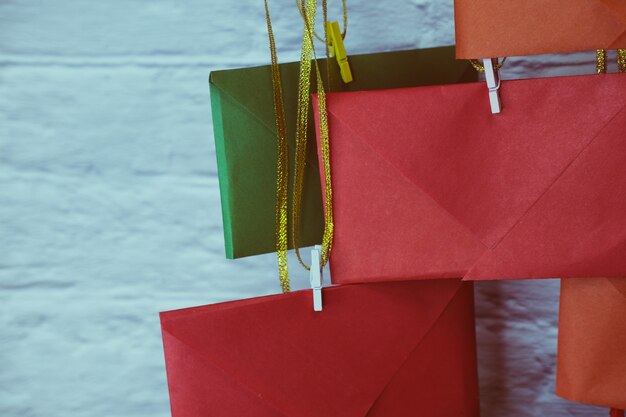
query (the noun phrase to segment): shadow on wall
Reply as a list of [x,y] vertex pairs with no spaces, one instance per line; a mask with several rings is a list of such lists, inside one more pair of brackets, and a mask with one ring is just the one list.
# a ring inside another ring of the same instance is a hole
[[608,409],[575,403],[556,397],[555,390],[557,340],[560,279],[544,280],[482,281],[476,283],[476,323],[482,416],[487,417],[518,416],[542,416],[561,415],[565,409],[572,416],[607,416]]

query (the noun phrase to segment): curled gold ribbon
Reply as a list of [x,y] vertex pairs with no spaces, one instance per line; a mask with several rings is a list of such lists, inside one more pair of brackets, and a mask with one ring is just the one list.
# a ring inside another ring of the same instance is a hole
[[277,169],[276,192],[276,227],[275,232],[280,284],[283,292],[290,292],[290,286],[288,271],[287,255],[288,243],[287,229],[288,213],[288,149],[284,108],[281,80],[273,31],[270,16],[268,2],[264,0],[264,2],[268,32],[271,60],[271,68],[273,92],[273,100],[277,131]]
[[[345,39],[347,31],[348,24],[348,20],[347,5],[346,0],[342,0],[343,27],[341,34],[343,39]],[[305,18],[305,0],[296,0],[296,5],[303,19]],[[327,38],[326,36],[323,38],[319,36],[317,32],[313,29],[313,34],[318,40],[322,42],[326,42]],[[327,1],[323,0],[324,14],[324,24],[327,20],[327,9],[326,5]]]
[[[329,131],[326,102],[326,95],[322,78],[313,43],[316,8],[316,0],[308,0],[305,7],[304,0],[302,0],[302,6],[305,11],[303,15],[305,30],[304,34],[299,88],[298,107],[298,121],[301,127],[297,129],[296,144],[296,158],[295,162],[296,170],[294,182],[292,217],[292,237],[297,259],[306,270],[311,269],[302,259],[299,248],[299,229],[304,173],[306,162],[307,136],[307,124],[309,112],[310,94],[310,63],[312,58],[316,75],[318,99],[320,142],[321,146],[324,190],[325,214],[325,222],[322,243],[321,260],[320,264],[322,268],[326,265],[331,250],[334,226],[332,212],[332,193],[329,140]],[[304,66],[304,59],[310,62],[308,66]],[[322,5],[326,10],[326,0]],[[303,65],[306,70],[302,71]]]
[[[310,80],[312,60],[315,66],[319,107],[319,117],[325,196],[325,224],[322,242],[321,268],[327,263],[332,244],[333,229],[332,204],[332,191],[329,152],[329,133],[324,84],[314,48],[314,28],[317,0],[302,0],[301,7],[304,23],[304,32],[302,45],[298,89],[298,101],[296,131],[296,152],[292,215],[292,237],[298,260],[307,269],[311,269],[303,261],[300,255],[298,243],[300,216],[306,158],[308,119],[310,107],[309,103],[311,86]],[[280,74],[268,3],[264,0],[271,56],[272,79],[274,106],[277,130],[277,151],[278,155],[276,191],[276,244],[281,288],[283,292],[290,292],[290,286],[287,260],[288,236],[288,148],[283,97]],[[326,0],[323,0],[324,20],[326,20]]]

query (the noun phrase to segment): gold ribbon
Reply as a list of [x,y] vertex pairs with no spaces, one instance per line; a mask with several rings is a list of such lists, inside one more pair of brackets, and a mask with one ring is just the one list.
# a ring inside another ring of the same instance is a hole
[[290,284],[288,276],[288,266],[287,259],[288,239],[287,232],[288,206],[287,202],[288,190],[288,149],[284,108],[280,71],[278,63],[274,36],[270,16],[268,2],[264,0],[265,9],[269,40],[271,60],[271,69],[273,92],[273,101],[277,132],[277,154],[276,211],[276,226],[275,230],[276,248],[278,259],[279,276],[281,288],[283,292],[290,292]]
[[[341,33],[342,39],[345,39],[347,31],[348,24],[348,20],[347,7],[346,0],[342,0],[343,27],[343,29]],[[304,5],[305,1],[300,0],[296,0],[296,5],[303,19],[305,18]],[[327,1],[323,0],[323,4],[324,24],[327,20]],[[326,42],[327,38],[326,36],[323,38],[319,36],[315,30],[313,30],[313,34],[318,40],[322,42]]]
[[[303,11],[304,31],[302,44],[298,91],[298,102],[296,132],[296,152],[292,215],[292,240],[299,261],[306,269],[310,269],[301,258],[298,245],[299,226],[306,155],[310,92],[311,60],[313,60],[316,74],[319,114],[320,135],[324,176],[325,206],[325,224],[322,242],[321,268],[327,263],[332,244],[333,229],[332,206],[332,191],[329,152],[329,133],[324,85],[314,47],[314,28],[317,0],[302,0],[301,5]],[[283,292],[291,291],[287,263],[287,244],[288,158],[283,98],[280,73],[276,55],[276,49],[267,0],[264,0],[270,45],[272,64],[272,80],[278,144],[276,221],[276,247],[278,256],[279,278]],[[324,14],[326,18],[326,0],[323,0]]]
[[[470,59],[469,61],[476,71],[480,72],[484,72],[485,70],[484,65],[479,61],[481,60],[474,59]],[[499,70],[505,63],[508,57],[504,57],[502,61],[495,64],[494,67],[495,70]]]
[[[599,74],[603,74],[607,72],[607,68],[606,57],[607,57],[606,50],[600,49],[596,51],[596,72]],[[626,49],[617,49],[617,59],[618,69],[620,73],[626,72]],[[471,65],[479,72],[484,72],[484,67],[479,60],[469,59]],[[500,63],[495,64],[495,69],[498,70],[503,66],[506,61],[506,57]]]
[[[607,64],[606,59],[607,55],[606,50],[600,49],[596,51],[596,72],[599,74],[605,74],[607,71]],[[626,49],[617,49],[617,59],[618,69],[620,73],[626,73]]]
[[617,62],[618,64],[619,72],[621,73],[625,73],[626,71],[626,49],[619,49],[617,50],[618,58]]
[[[317,83],[320,131],[324,177],[325,201],[325,224],[322,242],[322,267],[326,264],[332,244],[333,223],[332,218],[332,194],[330,165],[329,161],[328,126],[324,86],[313,44],[316,9],[316,0],[302,1],[304,28],[304,33],[302,49],[298,102],[298,125],[296,139],[295,171],[293,197],[292,218],[292,239],[297,258],[301,265],[306,269],[311,269],[302,259],[299,248],[299,232],[301,204],[303,191],[304,172],[306,164],[307,136],[310,101],[310,81],[311,57],[315,65],[316,79]],[[323,1],[323,7],[327,6]]]

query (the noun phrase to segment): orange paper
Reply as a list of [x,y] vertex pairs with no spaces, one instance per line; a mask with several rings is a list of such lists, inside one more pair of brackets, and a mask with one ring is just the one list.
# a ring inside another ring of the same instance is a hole
[[603,49],[613,49],[626,48],[626,0],[517,0],[513,1],[491,0],[455,0],[455,18],[457,53],[457,58],[466,59],[558,53]]
[[586,279],[562,279],[561,293],[557,378],[557,394],[569,400],[613,408],[626,409],[626,278],[590,278]]

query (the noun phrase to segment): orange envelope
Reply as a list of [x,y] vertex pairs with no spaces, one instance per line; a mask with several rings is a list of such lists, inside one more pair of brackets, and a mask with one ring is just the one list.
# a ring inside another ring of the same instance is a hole
[[324,311],[313,312],[311,290],[160,313],[172,413],[173,417],[451,417],[478,417],[479,411],[472,284],[455,279],[443,281],[422,281],[341,286],[324,289]]
[[468,59],[570,52],[600,49],[615,49],[626,48],[626,1],[622,0],[515,0],[511,1],[495,0],[455,0],[455,21],[457,58]]
[[557,372],[557,394],[569,400],[618,409],[626,409],[626,278],[589,278],[584,280],[578,279],[562,279],[561,284],[561,292]]

